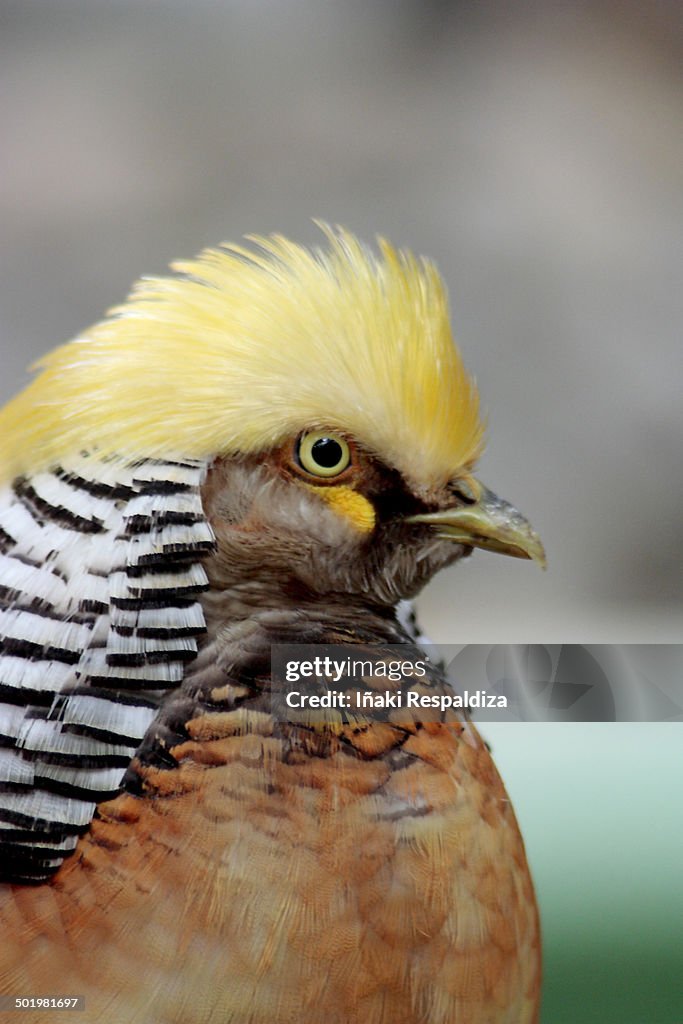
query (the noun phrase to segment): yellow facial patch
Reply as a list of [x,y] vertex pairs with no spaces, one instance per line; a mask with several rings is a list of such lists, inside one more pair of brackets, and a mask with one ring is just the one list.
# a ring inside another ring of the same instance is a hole
[[338,514],[346,518],[356,530],[362,533],[370,533],[375,526],[376,516],[373,505],[362,495],[352,488],[344,485],[321,487],[315,485],[305,484],[321,498]]

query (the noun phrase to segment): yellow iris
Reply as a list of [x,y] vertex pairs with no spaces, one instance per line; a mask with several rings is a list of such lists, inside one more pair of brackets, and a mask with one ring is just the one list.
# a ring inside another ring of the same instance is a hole
[[349,466],[351,459],[351,453],[348,444],[344,438],[337,434],[325,431],[314,431],[305,434],[300,438],[298,449],[298,458],[301,465],[307,472],[318,477],[331,478],[339,475]]

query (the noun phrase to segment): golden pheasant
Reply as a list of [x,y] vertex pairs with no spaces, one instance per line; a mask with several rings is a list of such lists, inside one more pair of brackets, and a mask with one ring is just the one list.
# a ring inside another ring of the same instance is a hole
[[[175,276],[140,281],[128,301],[93,328],[45,358],[35,379],[0,415],[0,1008],[27,1007],[22,1019],[157,1024],[522,1024],[538,1020],[540,949],[537,910],[520,832],[489,752],[464,713],[334,716],[309,722],[282,713],[283,678],[271,666],[272,644],[348,644],[401,650],[408,664],[422,655],[396,610],[442,568],[478,547],[542,561],[542,546],[524,518],[472,476],[483,441],[477,394],[451,337],[444,288],[433,265],[381,242],[378,255],[338,228],[324,250],[308,250],[277,236],[203,252],[196,260],[174,265]],[[438,665],[429,664],[422,689],[451,693]],[[62,1008],[77,997],[85,1012]]]

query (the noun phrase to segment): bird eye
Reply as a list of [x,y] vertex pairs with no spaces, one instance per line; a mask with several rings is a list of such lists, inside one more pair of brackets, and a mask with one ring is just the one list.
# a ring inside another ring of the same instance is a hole
[[330,478],[341,474],[349,465],[351,461],[351,453],[348,444],[344,438],[339,435],[321,431],[303,434],[298,443],[297,455],[299,463],[308,473],[320,477]]

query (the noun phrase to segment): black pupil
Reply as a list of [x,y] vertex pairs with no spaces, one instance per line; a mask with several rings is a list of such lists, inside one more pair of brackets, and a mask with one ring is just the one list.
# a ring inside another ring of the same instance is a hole
[[316,463],[323,468],[335,468],[341,461],[343,457],[343,451],[341,445],[335,440],[331,438],[321,438],[312,445],[311,453]]

